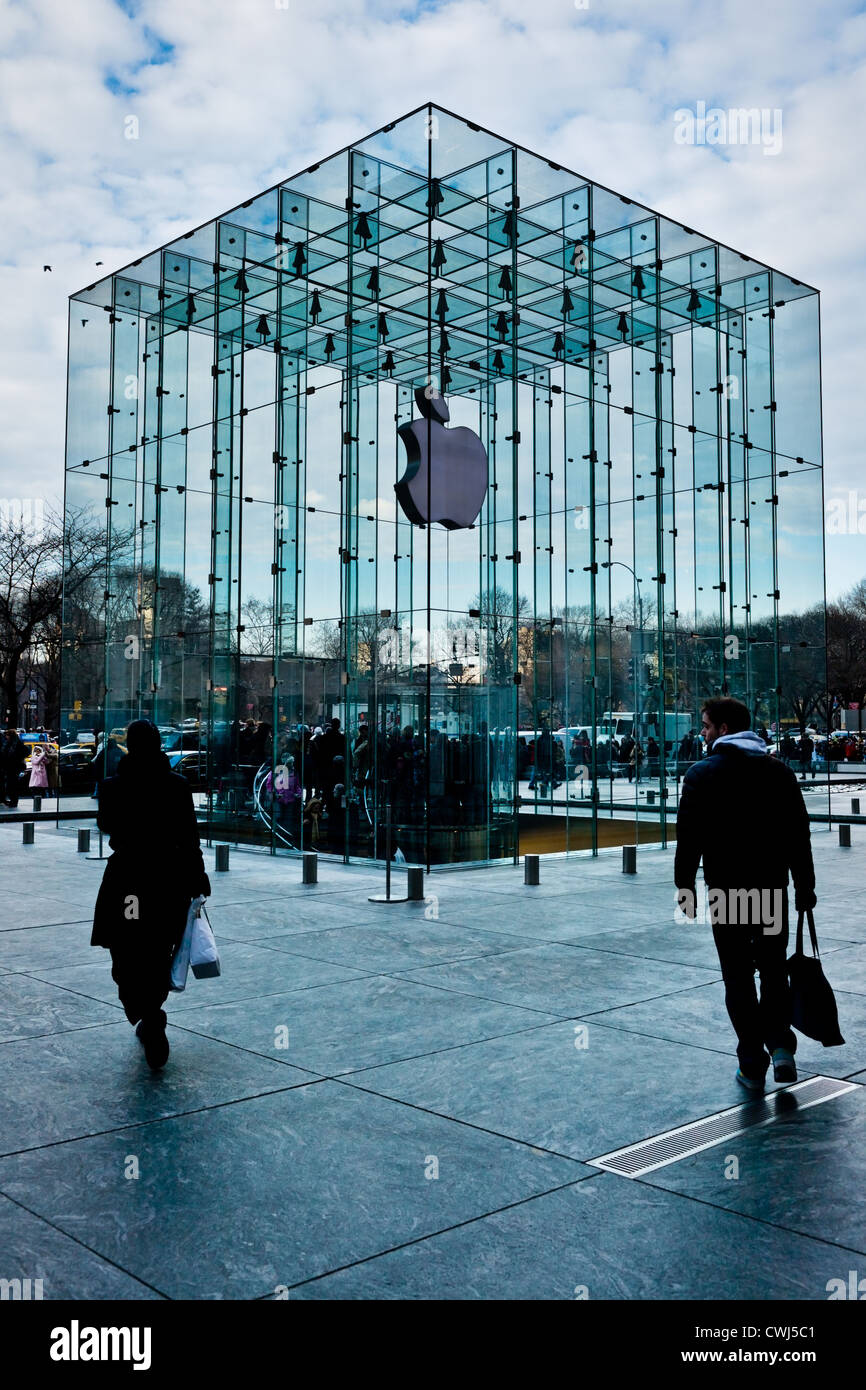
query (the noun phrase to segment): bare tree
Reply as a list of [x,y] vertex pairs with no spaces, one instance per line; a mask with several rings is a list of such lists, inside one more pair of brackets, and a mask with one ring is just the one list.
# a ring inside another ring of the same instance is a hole
[[239,636],[240,651],[245,655],[262,656],[272,656],[274,652],[274,604],[271,598],[267,600],[249,596],[242,607],[241,614],[243,629]]
[[[64,588],[72,604],[104,574],[106,562],[106,533],[84,514],[68,512],[64,534],[63,518],[49,510],[42,525],[36,528],[22,519],[5,519],[0,528],[0,693],[6,721],[17,725],[22,692],[36,665],[42,667],[46,693],[54,700],[59,697],[60,615]],[[60,711],[49,706],[49,716],[53,722]],[[66,556],[66,574],[62,561]]]
[[838,601],[827,605],[827,648],[828,688],[842,705],[855,705],[862,707],[866,698],[866,580],[860,582]]
[[[522,595],[513,596],[512,591],[498,585],[477,594],[470,606],[481,615],[473,620],[480,626],[482,650],[486,649],[486,664],[488,683],[501,686],[511,681],[519,669],[526,680],[525,665],[531,660],[532,642],[527,629],[530,615],[529,599]],[[515,628],[517,643],[515,650]]]

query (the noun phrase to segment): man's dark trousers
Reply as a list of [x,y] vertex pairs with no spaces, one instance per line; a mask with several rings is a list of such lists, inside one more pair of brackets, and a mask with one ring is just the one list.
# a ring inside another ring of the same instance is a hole
[[[738,1038],[737,1056],[742,1070],[748,1075],[764,1072],[767,1067],[766,1047],[770,1053],[780,1047],[793,1054],[796,1050],[796,1037],[790,1026],[791,1003],[787,968],[788,926],[787,891],[773,890],[782,893],[782,914],[781,931],[772,931],[778,923],[714,923],[713,932],[726,989],[725,1001],[729,1016]],[[760,975],[760,998],[756,990],[755,970]]]

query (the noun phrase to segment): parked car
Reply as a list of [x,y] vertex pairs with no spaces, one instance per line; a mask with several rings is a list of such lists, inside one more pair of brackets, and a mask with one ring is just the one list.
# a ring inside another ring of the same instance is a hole
[[93,783],[93,777],[91,766],[94,755],[94,749],[85,746],[73,744],[59,750],[58,760],[62,791]]
[[191,730],[181,731],[173,730],[162,735],[162,750],[168,754],[190,751],[197,751],[204,746],[204,740],[197,730]]
[[172,771],[181,775],[188,781],[192,790],[207,790],[207,757],[205,753],[194,751],[179,751],[167,754]]

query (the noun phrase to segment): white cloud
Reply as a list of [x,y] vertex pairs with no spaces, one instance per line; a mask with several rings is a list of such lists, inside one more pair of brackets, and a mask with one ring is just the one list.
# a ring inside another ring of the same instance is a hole
[[392,495],[391,497],[381,496],[370,498],[360,498],[358,502],[358,513],[364,516],[373,515],[380,521],[393,521],[397,519],[396,498]]
[[[861,330],[853,311],[863,300],[862,96],[866,58],[866,17],[851,0],[828,7],[732,0],[697,7],[689,0],[592,0],[585,11],[566,0],[471,0],[417,4],[402,0],[292,0],[284,10],[269,0],[91,0],[85,7],[48,0],[0,0],[0,121],[4,174],[0,195],[0,293],[4,310],[0,382],[5,444],[0,492],[21,494],[20,478],[50,498],[61,491],[65,385],[66,295],[429,98],[822,289],[826,466],[830,485],[858,486],[864,433]],[[750,148],[676,146],[673,140],[673,112],[702,100],[708,105],[782,108],[784,147],[776,159]],[[835,593],[866,572],[866,541],[828,552],[829,590]],[[122,122],[131,113],[140,121],[140,139],[125,140]]]

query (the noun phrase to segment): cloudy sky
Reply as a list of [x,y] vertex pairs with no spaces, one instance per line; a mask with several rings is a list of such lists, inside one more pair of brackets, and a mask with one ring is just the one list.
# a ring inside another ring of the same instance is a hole
[[[826,488],[828,501],[862,496],[866,532],[864,332],[858,309],[866,297],[862,139],[866,90],[866,4],[841,0],[404,0],[0,0],[0,302],[4,321],[0,344],[0,496],[59,498],[62,491],[67,295],[429,99],[818,287],[822,293]],[[676,142],[674,112],[700,103],[719,108],[759,107],[781,112],[781,149],[768,156],[760,145],[689,145]],[[832,535],[828,550],[828,592],[834,596],[866,574],[866,535]],[[139,139],[124,138],[129,116],[137,117]]]

